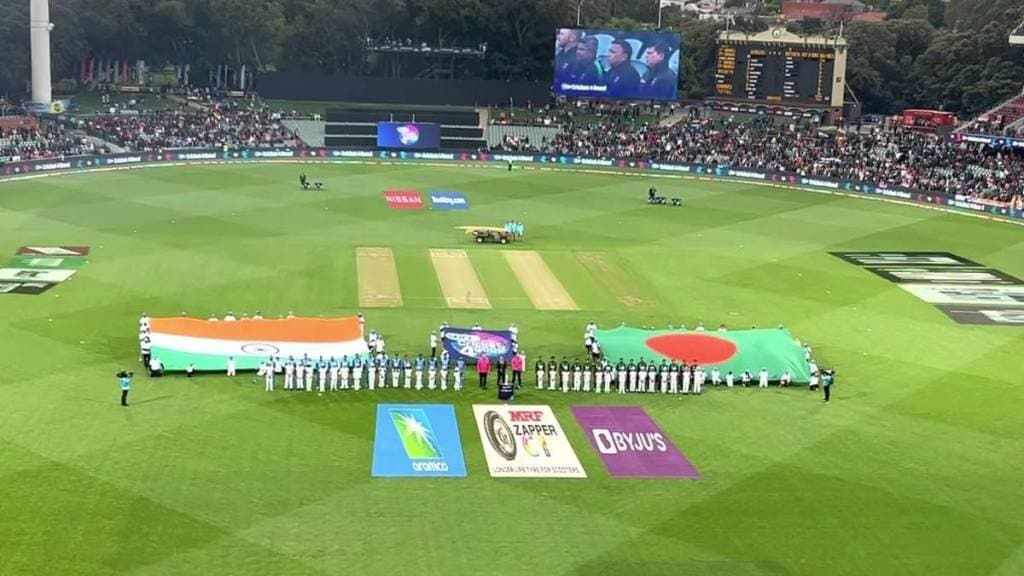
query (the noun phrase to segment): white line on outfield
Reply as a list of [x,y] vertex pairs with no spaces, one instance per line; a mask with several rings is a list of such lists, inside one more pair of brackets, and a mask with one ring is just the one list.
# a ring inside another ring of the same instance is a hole
[[[368,165],[448,167],[502,170],[508,169],[503,165],[493,166],[476,163],[448,162],[330,159],[260,159],[256,160],[223,160],[183,161],[100,168],[61,170],[47,173],[13,176],[0,178],[0,183],[59,176],[151,168],[203,165],[253,164],[349,164]],[[634,171],[608,170],[518,165],[523,170],[595,174],[637,177],[721,182],[761,186],[839,196],[862,200],[871,200],[987,220],[1020,226],[1024,226],[1024,222],[1000,217],[919,203],[907,202],[902,200],[829,190],[721,177],[712,178],[680,174],[660,174]]]

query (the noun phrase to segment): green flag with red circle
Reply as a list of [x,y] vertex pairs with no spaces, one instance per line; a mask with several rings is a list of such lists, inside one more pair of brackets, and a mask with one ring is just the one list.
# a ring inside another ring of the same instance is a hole
[[756,377],[762,368],[768,370],[770,380],[776,381],[788,370],[794,383],[809,383],[810,371],[803,349],[786,329],[756,329],[719,332],[659,330],[646,330],[624,327],[611,330],[597,330],[596,336],[605,357],[614,364],[621,360],[626,362],[643,360],[647,362],[682,362],[701,365],[706,369],[717,367],[723,374],[731,370],[737,376],[748,370]]

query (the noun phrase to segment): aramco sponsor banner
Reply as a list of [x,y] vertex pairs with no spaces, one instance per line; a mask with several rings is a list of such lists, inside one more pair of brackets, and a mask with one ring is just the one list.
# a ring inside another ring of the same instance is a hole
[[550,407],[546,405],[474,405],[473,408],[489,472],[492,477],[537,477],[560,478],[586,478],[586,473]]
[[447,328],[442,341],[444,348],[449,354],[453,360],[463,359],[466,363],[475,364],[480,357],[487,356],[493,361],[500,359],[510,360],[513,354],[513,348],[511,331],[476,330],[455,328]]
[[457,422],[453,405],[407,404],[379,404],[377,408],[377,417],[373,452],[372,477],[466,477],[466,470]]
[[639,407],[572,406],[571,411],[611,476],[618,477],[677,477],[694,478],[699,477],[699,473],[652,419]]

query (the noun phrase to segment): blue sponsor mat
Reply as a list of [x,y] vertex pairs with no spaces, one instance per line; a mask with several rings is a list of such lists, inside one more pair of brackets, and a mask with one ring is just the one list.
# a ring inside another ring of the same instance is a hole
[[378,404],[371,476],[376,477],[465,477],[467,473],[453,405],[409,404]]
[[469,207],[468,200],[464,194],[460,192],[448,190],[432,190],[428,192],[432,203],[432,209],[437,210],[467,210]]

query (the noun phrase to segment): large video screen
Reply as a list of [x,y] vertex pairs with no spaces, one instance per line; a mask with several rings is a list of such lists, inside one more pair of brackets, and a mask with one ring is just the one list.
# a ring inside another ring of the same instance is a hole
[[563,28],[557,31],[555,45],[554,92],[559,95],[574,97],[632,100],[676,100],[678,84],[680,36],[674,33],[639,31],[617,31]]
[[409,123],[379,122],[377,128],[377,146],[381,148],[400,149],[435,149],[440,148],[440,125],[433,123]]

